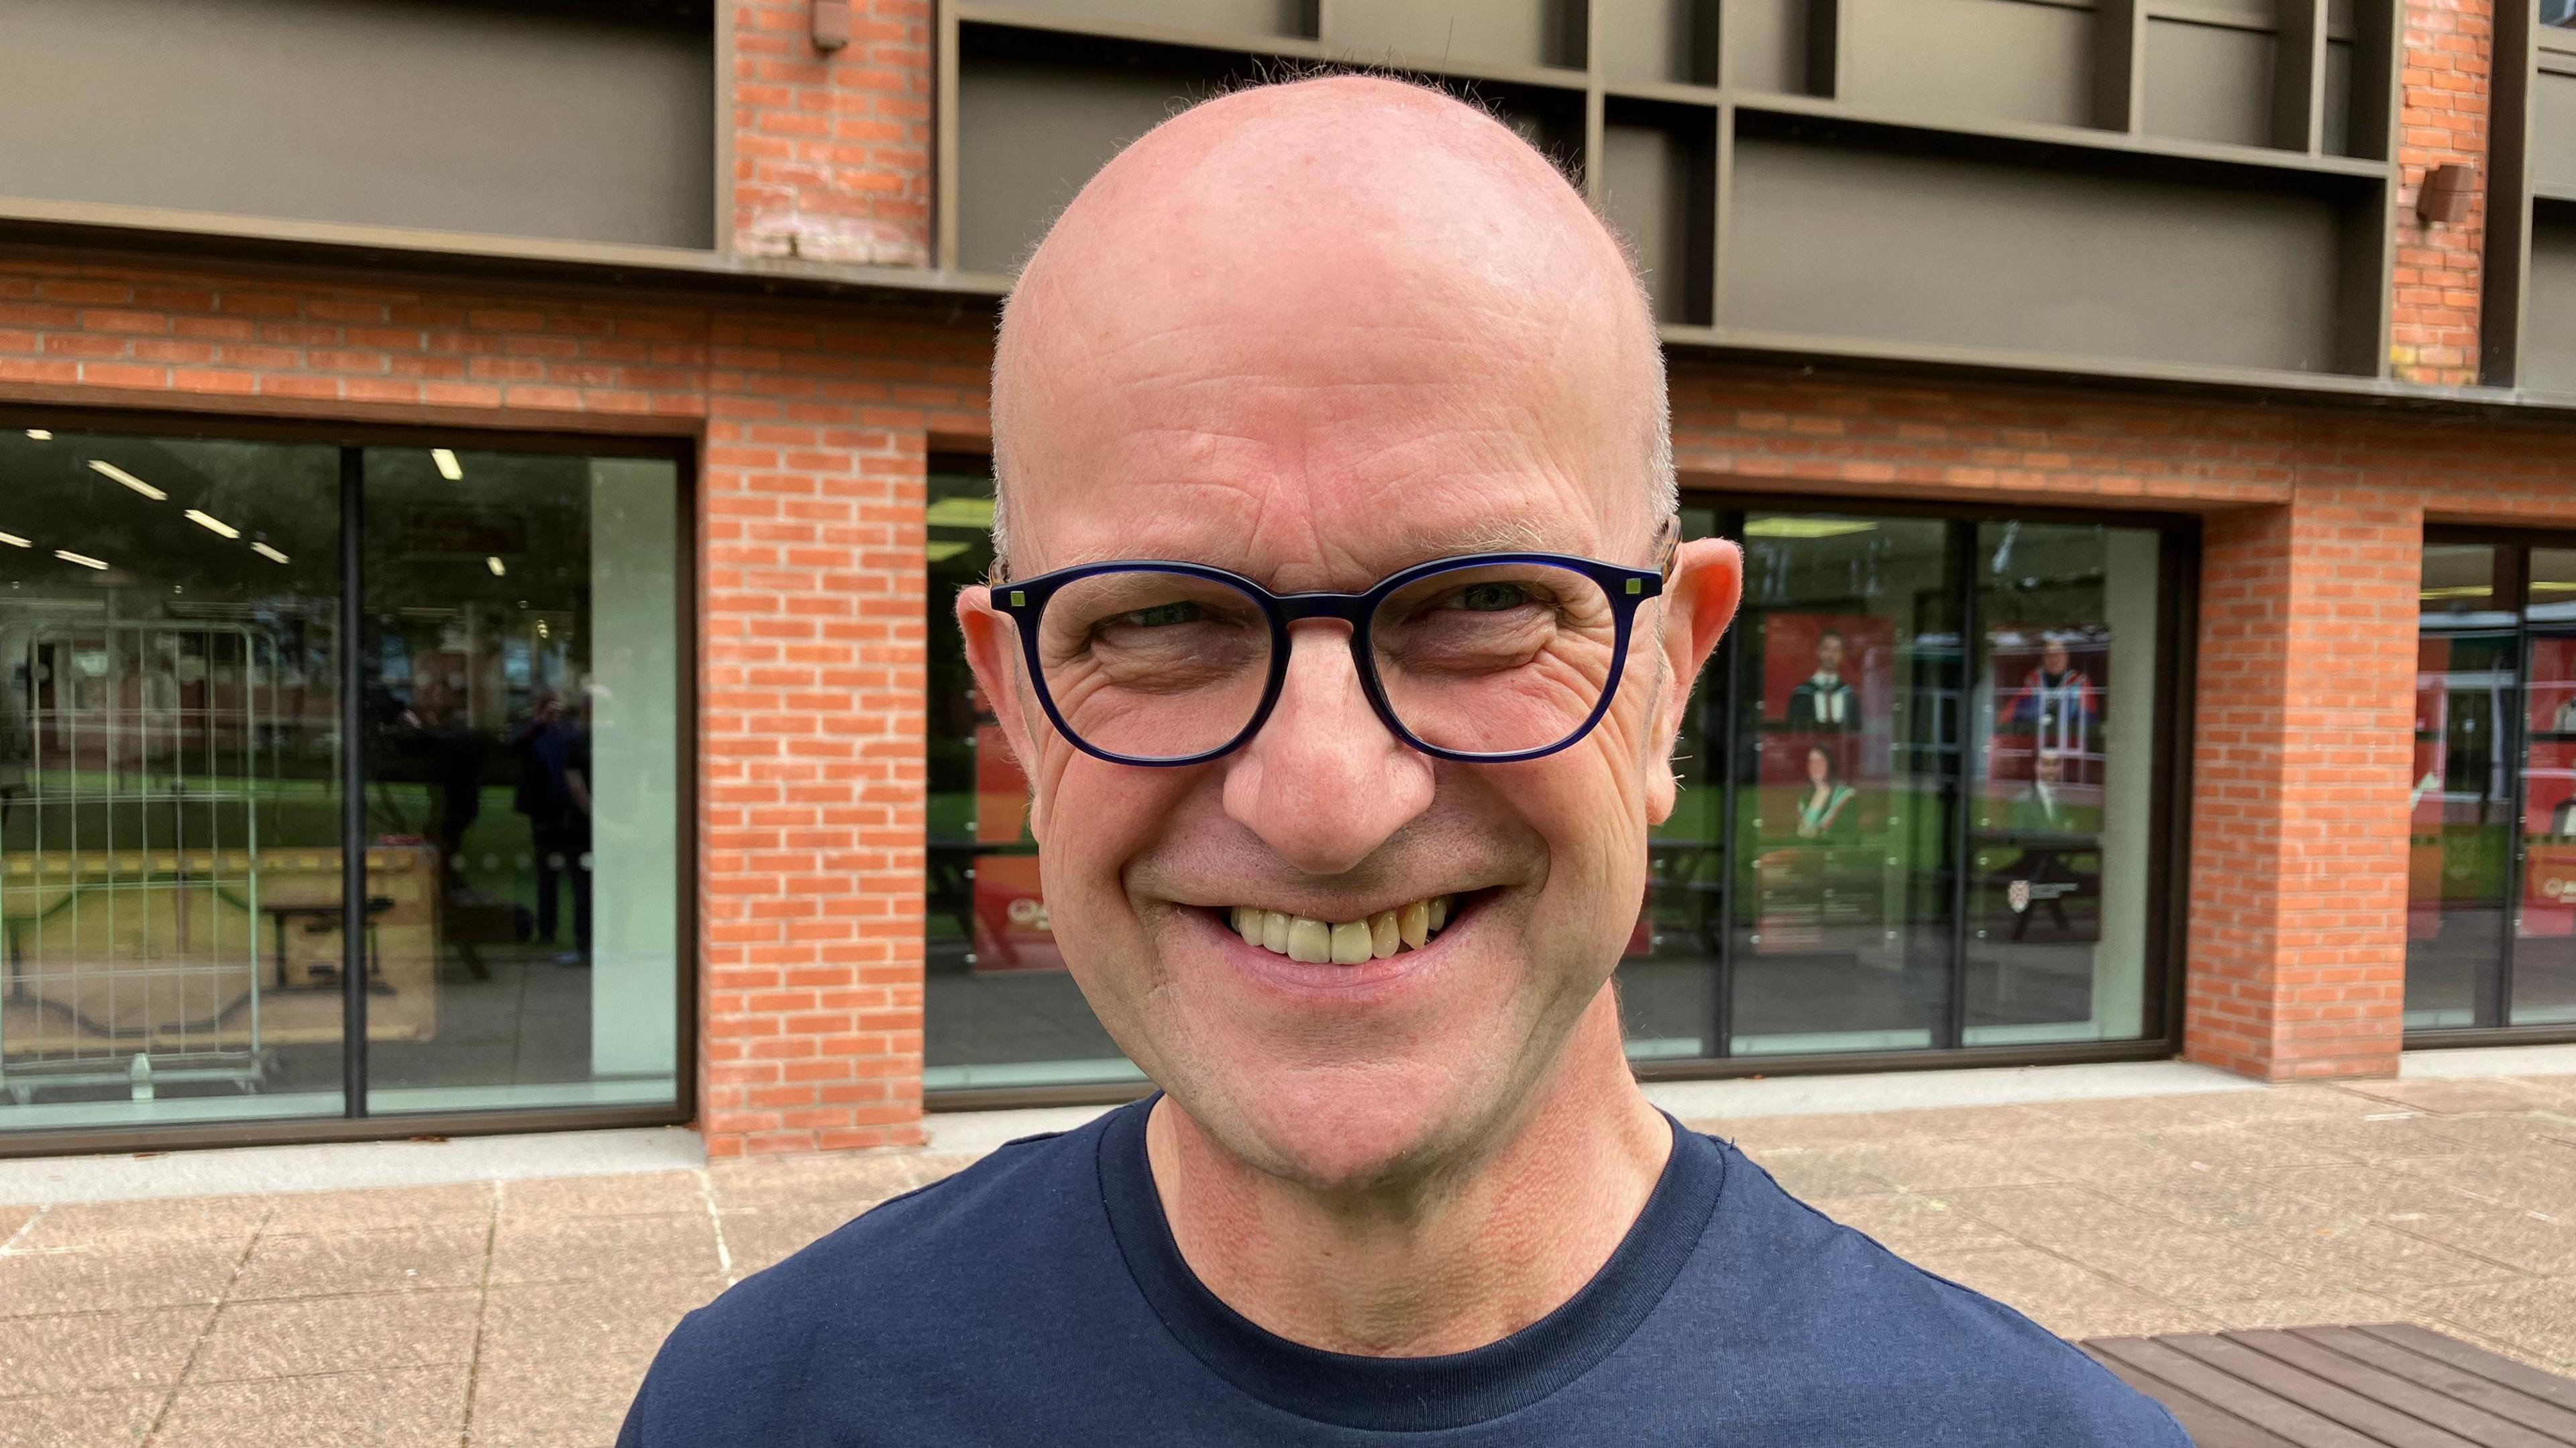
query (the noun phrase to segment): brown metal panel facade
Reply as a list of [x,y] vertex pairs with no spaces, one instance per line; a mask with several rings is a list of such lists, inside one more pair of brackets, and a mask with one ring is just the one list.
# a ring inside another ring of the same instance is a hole
[[4,0],[0,15],[0,196],[590,241],[712,248],[715,153],[712,20],[618,21],[594,11],[394,0],[210,0],[177,7],[148,0]]

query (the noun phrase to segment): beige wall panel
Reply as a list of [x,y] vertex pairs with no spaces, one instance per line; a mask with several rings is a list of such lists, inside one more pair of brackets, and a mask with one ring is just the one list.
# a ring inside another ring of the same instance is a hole
[[1723,0],[1719,61],[1728,84],[1755,90],[1795,94],[1807,91],[1809,6],[1833,4],[1835,0]]
[[1747,138],[1737,141],[1727,238],[1724,324],[1760,330],[2207,364],[2325,371],[2335,365],[2338,214],[2327,200],[2301,196],[2039,171],[1962,160],[1829,149]]
[[1261,36],[1305,36],[1307,6],[1298,0],[1013,0],[1014,8],[1037,14],[1108,23],[1160,26]]
[[958,99],[959,261],[967,270],[1014,272],[1054,217],[1096,170],[1127,143],[1183,108],[1190,81],[1155,70],[1056,67],[1013,59],[969,57],[961,70]]
[[[2530,165],[2533,182],[2538,185],[2576,188],[2576,75],[2543,68],[2532,75],[2532,119]],[[2549,56],[2544,63],[2576,65],[2576,61]]]
[[2528,313],[2518,382],[2523,386],[2548,391],[2576,393],[2576,222],[2542,216],[2534,225],[2528,285]]
[[1399,56],[1426,60],[1522,66],[1576,62],[1563,43],[1568,18],[1580,0],[1345,0],[1328,8],[1325,40],[1354,59],[1381,59]]
[[706,247],[713,244],[714,142],[712,32],[604,22],[478,5],[386,0],[0,0],[0,195],[551,238]]
[[2143,128],[2150,134],[2186,139],[2264,146],[2271,141],[2273,85],[2277,45],[2275,36],[2243,29],[2152,19],[2147,26]]
[[[1634,249],[1652,297],[1658,322],[1705,323],[1706,276],[1711,260],[1706,242],[1710,159],[1708,148],[1664,125],[1614,123],[1605,129],[1603,209]],[[1698,121],[1703,129],[1713,126],[1713,117]]]
[[1848,100],[1859,108],[1961,122],[2016,121],[2082,125],[2091,119],[2094,13],[2030,0],[1848,0]]

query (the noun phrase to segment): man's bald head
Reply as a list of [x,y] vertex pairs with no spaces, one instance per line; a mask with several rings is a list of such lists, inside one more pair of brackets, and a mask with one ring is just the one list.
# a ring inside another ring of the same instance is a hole
[[[1130,410],[1102,392],[1166,379],[1183,390],[1250,378],[1348,390],[1353,408],[1408,381],[1434,376],[1490,387],[1515,400],[1528,428],[1580,435],[1558,451],[1583,458],[1614,532],[1653,527],[1674,507],[1668,417],[1660,346],[1650,308],[1625,251],[1553,165],[1494,118],[1429,88],[1383,78],[1342,76],[1237,91],[1189,110],[1134,142],[1086,184],[1039,245],[1004,312],[995,361],[992,413],[1005,549],[1025,537],[1030,501],[1065,457],[1098,454],[1113,430],[1186,427],[1186,405]],[[1097,487],[1105,478],[1061,479]]]

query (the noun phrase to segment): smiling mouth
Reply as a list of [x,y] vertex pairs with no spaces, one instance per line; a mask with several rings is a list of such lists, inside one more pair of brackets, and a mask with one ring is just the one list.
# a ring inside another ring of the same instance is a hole
[[1444,928],[1458,897],[1441,894],[1351,922],[1332,922],[1254,907],[1233,907],[1230,916],[1231,927],[1247,942],[1297,962],[1355,965],[1424,947],[1428,940]]

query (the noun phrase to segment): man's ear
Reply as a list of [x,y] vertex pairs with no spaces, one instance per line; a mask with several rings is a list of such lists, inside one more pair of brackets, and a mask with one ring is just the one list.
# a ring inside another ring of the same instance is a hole
[[1669,761],[1699,674],[1732,621],[1740,601],[1742,561],[1738,545],[1722,539],[1699,539],[1682,544],[1675,554],[1672,573],[1662,596],[1660,644],[1664,654],[1666,685],[1660,698],[1647,784],[1649,819],[1657,825],[1669,818],[1675,806],[1678,788]]
[[1043,834],[1043,793],[1038,789],[1037,756],[1029,707],[1031,699],[1022,685],[1022,669],[1015,622],[992,606],[990,588],[979,584],[961,590],[954,605],[968,662],[980,690],[994,712],[1006,742],[1031,788],[1030,823],[1032,833]]

